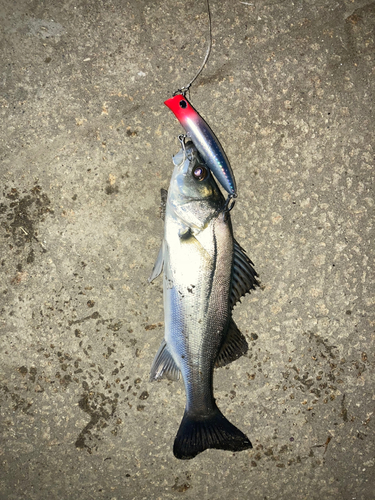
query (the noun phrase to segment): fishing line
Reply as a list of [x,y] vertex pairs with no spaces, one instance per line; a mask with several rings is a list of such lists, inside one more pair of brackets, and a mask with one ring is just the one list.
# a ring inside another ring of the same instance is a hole
[[173,93],[173,97],[174,96],[178,94],[182,94],[184,97],[188,91],[193,83],[197,78],[203,70],[206,64],[208,59],[211,52],[212,44],[212,25],[210,7],[209,0],[206,0],[207,9],[209,25],[209,38],[208,45],[204,59],[202,64],[200,68],[196,74],[193,78],[187,85],[182,87]]

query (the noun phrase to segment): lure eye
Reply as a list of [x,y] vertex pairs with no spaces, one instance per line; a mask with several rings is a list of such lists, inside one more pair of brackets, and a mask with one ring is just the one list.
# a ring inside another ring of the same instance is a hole
[[187,108],[187,104],[185,100],[181,99],[183,100],[180,100],[179,104],[182,109],[183,109]]
[[193,169],[192,174],[195,179],[199,181],[203,181],[207,176],[208,174],[208,170],[204,167],[200,165]]

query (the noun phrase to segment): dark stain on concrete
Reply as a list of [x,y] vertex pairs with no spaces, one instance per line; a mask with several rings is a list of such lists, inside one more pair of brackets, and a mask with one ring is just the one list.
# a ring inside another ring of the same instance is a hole
[[87,392],[82,395],[78,403],[80,409],[90,416],[90,420],[89,422],[80,433],[75,443],[75,446],[80,449],[86,449],[91,455],[93,448],[97,449],[97,445],[94,445],[93,438],[99,438],[99,435],[95,431],[100,431],[101,428],[107,427],[110,419],[114,416],[118,402],[118,394],[114,398],[110,398],[102,393]]
[[10,237],[12,236],[14,243],[17,247],[25,246],[26,243],[31,243],[33,239],[39,242],[37,235],[37,227],[38,223],[44,221],[46,215],[53,212],[50,199],[46,194],[42,192],[42,188],[38,185],[35,185],[28,194],[23,196],[16,188],[11,188],[4,192],[4,197],[9,201],[7,207],[4,203],[0,204],[0,214],[6,214],[6,221],[0,223]]
[[80,324],[90,319],[97,319],[101,317],[99,313],[97,311],[92,314],[83,318],[76,320],[73,321],[71,320],[68,322],[69,326],[76,324]]
[[187,491],[191,486],[191,473],[187,472],[185,474],[185,478],[176,477],[174,485],[172,486],[172,490],[177,492],[179,493],[183,493]]
[[4,202],[0,203],[0,225],[5,232],[5,241],[8,242],[9,247],[17,256],[16,268],[18,272],[22,272],[25,265],[30,265],[34,263],[37,253],[41,252],[45,254],[47,250],[38,233],[38,227],[39,223],[44,221],[46,216],[54,213],[50,200],[46,193],[43,193],[40,185],[36,184],[31,190],[21,192],[16,188],[5,187],[3,192]]

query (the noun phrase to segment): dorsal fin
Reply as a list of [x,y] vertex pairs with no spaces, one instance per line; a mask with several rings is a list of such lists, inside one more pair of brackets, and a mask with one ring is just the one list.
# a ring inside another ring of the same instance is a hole
[[235,304],[239,301],[241,297],[248,293],[257,286],[259,286],[259,283],[257,279],[258,274],[256,272],[253,266],[253,262],[247,256],[244,249],[234,239],[234,255],[232,267],[232,281],[231,286],[230,307],[233,308]]

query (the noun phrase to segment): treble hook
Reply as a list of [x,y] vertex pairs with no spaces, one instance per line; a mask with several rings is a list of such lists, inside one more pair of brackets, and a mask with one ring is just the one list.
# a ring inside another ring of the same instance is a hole
[[233,208],[235,204],[235,198],[238,196],[235,194],[229,194],[227,199],[224,204],[222,211],[224,212],[224,220],[226,221],[228,218],[229,213]]
[[190,160],[188,161],[192,161],[194,155],[193,155],[191,151],[187,152],[186,148],[186,144],[185,141],[188,136],[184,134],[180,134],[178,137],[179,142],[180,142],[183,152],[184,156],[184,162],[187,157]]
[[184,153],[185,155],[186,151],[185,140],[187,136],[184,134],[180,134],[178,137],[178,139],[180,143]]

